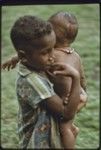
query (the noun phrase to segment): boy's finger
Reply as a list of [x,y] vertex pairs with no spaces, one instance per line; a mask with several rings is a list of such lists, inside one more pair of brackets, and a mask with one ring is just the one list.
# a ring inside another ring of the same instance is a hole
[[64,72],[62,71],[54,71],[53,74],[56,75],[64,75]]
[[62,64],[54,64],[53,69],[54,70],[62,70],[64,68]]

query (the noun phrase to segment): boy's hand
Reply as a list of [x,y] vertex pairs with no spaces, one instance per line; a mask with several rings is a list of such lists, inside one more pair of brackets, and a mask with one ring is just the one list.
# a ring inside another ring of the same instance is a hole
[[55,75],[61,75],[73,77],[78,76],[79,78],[79,74],[78,71],[71,66],[64,63],[56,63],[54,64],[53,64],[52,68],[54,76]]

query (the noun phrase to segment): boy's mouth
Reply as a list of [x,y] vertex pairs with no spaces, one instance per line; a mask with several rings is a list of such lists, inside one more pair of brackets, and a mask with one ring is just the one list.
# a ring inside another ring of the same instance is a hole
[[53,65],[55,61],[53,58],[51,61],[51,65]]
[[45,68],[48,70],[50,70],[52,68],[53,64],[51,63],[52,64],[47,64]]

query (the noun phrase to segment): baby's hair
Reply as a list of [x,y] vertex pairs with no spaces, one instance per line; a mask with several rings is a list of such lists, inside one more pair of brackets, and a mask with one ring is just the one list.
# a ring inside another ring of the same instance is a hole
[[27,15],[29,16],[23,16],[18,19],[14,24],[11,30],[10,36],[13,44],[17,52],[20,50],[24,50],[22,51],[27,52],[32,51],[35,46],[39,46],[38,45],[39,43],[36,45],[36,40],[38,43],[38,40],[46,35],[50,34],[52,31],[53,30],[51,24],[49,22],[45,21],[40,18],[33,16]]
[[78,23],[76,17],[72,14],[68,12],[64,12],[60,11],[62,12],[58,12],[50,17],[48,21],[51,23],[54,29],[55,35],[56,33],[56,38],[58,43],[65,43],[63,42],[72,43],[74,41],[78,32]]

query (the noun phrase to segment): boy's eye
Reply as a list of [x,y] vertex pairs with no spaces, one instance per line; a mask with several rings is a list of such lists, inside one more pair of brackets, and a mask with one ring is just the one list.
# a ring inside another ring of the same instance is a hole
[[46,51],[41,52],[42,55],[45,55],[49,52]]
[[42,56],[43,55],[49,54],[52,50],[53,49],[48,49],[46,50],[41,52]]

